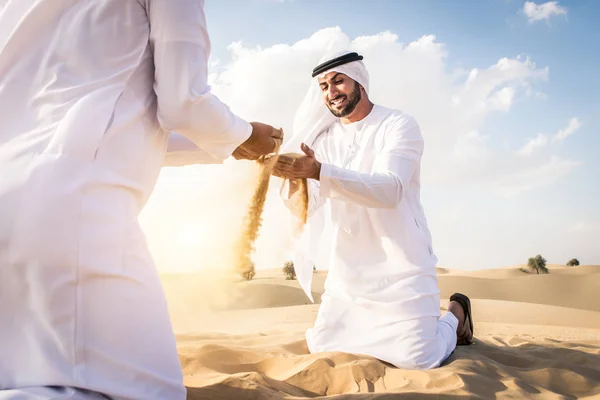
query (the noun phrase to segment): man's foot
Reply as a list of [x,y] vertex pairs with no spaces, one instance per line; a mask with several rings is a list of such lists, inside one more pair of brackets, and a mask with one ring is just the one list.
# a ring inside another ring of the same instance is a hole
[[473,335],[473,326],[470,307],[470,302],[467,296],[459,294],[455,294],[449,299],[451,300],[448,307],[448,311],[455,315],[459,322],[457,329],[457,345],[468,345],[472,343]]

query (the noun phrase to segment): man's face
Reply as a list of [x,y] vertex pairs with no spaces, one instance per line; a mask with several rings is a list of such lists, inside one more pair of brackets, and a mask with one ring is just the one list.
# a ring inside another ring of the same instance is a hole
[[327,73],[323,78],[319,78],[319,83],[322,93],[324,102],[332,113],[334,115],[339,118],[346,117],[352,113],[361,99],[361,90],[359,84],[344,74],[336,72]]

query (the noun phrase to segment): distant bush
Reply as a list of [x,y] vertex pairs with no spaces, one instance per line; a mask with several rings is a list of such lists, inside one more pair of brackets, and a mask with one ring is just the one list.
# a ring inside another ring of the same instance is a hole
[[550,272],[546,266],[546,260],[539,254],[534,257],[528,259],[528,266],[532,272],[536,272],[538,274],[546,274]]
[[256,273],[254,263],[250,263],[247,268],[243,271],[242,272],[242,277],[247,281],[249,281],[253,279]]
[[283,268],[282,269],[283,272],[286,277],[287,280],[292,280],[296,279],[296,274],[294,266],[294,263],[291,261],[289,261],[285,263]]
[[570,267],[574,266],[578,266],[580,265],[579,261],[575,258],[572,259],[568,261],[567,266],[571,266]]

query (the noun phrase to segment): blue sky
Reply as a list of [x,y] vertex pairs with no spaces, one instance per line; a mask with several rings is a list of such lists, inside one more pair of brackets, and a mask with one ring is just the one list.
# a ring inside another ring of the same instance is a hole
[[[525,127],[544,128],[543,121],[547,120],[549,130],[553,127],[552,120],[578,113],[586,120],[600,121],[600,79],[597,74],[600,67],[600,26],[596,23],[600,15],[600,2],[592,0],[560,1],[559,5],[568,8],[567,16],[555,16],[546,21],[530,24],[522,12],[523,2],[515,0],[430,1],[372,0],[365,1],[313,0],[278,1],[274,0],[206,0],[206,12],[213,48],[213,55],[225,61],[228,56],[227,47],[231,42],[241,41],[248,45],[268,46],[279,43],[290,43],[309,36],[321,28],[339,26],[351,37],[374,34],[388,30],[398,34],[402,42],[412,41],[425,34],[434,34],[438,40],[451,47],[449,62],[454,66],[484,67],[496,61],[501,56],[529,55],[539,66],[550,66],[550,83],[544,86],[544,91],[549,97],[546,104],[530,105],[522,114],[535,113],[528,118],[518,115]],[[548,116],[548,109],[559,112]]]
[[[227,46],[233,42],[241,41],[250,46],[259,45],[265,47],[280,43],[290,43],[309,36],[316,31],[325,27],[338,26],[350,37],[375,34],[388,30],[397,34],[404,43],[429,33],[450,47],[449,63],[455,66],[484,67],[497,61],[500,56],[528,55],[540,66],[550,66],[550,81],[542,89],[549,96],[546,102],[528,104],[527,108],[516,110],[511,117],[518,118],[524,130],[553,130],[555,125],[571,115],[579,115],[597,127],[600,122],[600,80],[598,73],[600,66],[600,26],[596,23],[600,15],[600,2],[592,0],[560,1],[559,5],[568,8],[567,16],[552,16],[549,21],[541,21],[530,24],[522,11],[524,2],[515,0],[448,1],[356,0],[302,0],[288,1],[266,0],[206,0],[206,13],[215,57],[224,60],[228,58]],[[504,118],[496,122],[501,130]],[[600,135],[592,135],[597,139],[596,144],[600,144]]]
[[[434,35],[437,43],[443,44],[447,57],[441,61],[449,76],[457,69],[486,71],[503,58],[528,57],[538,71],[548,67],[547,79],[526,78],[531,92],[527,94],[517,91],[507,112],[488,112],[481,124],[475,124],[478,134],[486,138],[486,149],[495,155],[490,172],[481,176],[484,181],[478,184],[460,181],[443,184],[424,175],[422,197],[441,266],[470,269],[498,267],[526,262],[527,258],[541,252],[551,263],[564,263],[571,257],[577,257],[585,264],[600,264],[600,159],[597,155],[600,149],[600,28],[594,24],[600,16],[600,1],[586,0],[531,3],[529,17],[524,10],[526,1],[517,0],[422,1],[376,0],[363,1],[321,0],[207,0],[205,10],[212,43],[212,56],[223,69],[231,68],[231,75],[220,75],[221,81],[227,79],[233,94],[215,88],[222,98],[245,117],[253,119],[263,115],[263,110],[246,111],[239,105],[241,87],[259,74],[244,75],[237,70],[232,43],[256,55],[277,44],[291,46],[325,28],[338,27],[351,41],[360,36],[375,36],[386,31],[395,34],[399,43],[407,44],[418,41],[425,35]],[[511,157],[539,134],[543,134],[547,143],[539,147],[539,163],[526,162],[512,173],[535,173],[549,182],[510,196],[500,195],[486,187],[485,180],[500,179],[502,162],[510,164],[520,159]],[[579,165],[564,169],[564,176],[552,180],[551,158]],[[573,118],[577,119],[579,127],[564,140],[551,141],[560,129],[564,130]],[[424,129],[426,146],[433,147],[439,137]],[[435,123],[436,115],[421,112],[424,127]],[[424,160],[430,170],[445,169],[445,163]],[[405,112],[412,113],[412,103],[418,115],[418,100],[402,102],[409,105]],[[539,8],[537,15],[530,11],[534,7],[549,7],[558,12],[543,14],[550,9]],[[264,57],[261,69],[271,68]],[[437,92],[427,94],[434,101]],[[279,106],[265,101],[268,108]],[[411,76],[402,76],[403,81],[410,81]],[[507,81],[501,84],[518,88]]]

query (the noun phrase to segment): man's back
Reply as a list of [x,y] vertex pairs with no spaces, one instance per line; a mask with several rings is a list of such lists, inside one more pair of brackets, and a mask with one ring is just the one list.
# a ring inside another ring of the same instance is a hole
[[[61,196],[70,197],[82,191],[85,185],[127,186],[132,194],[131,206],[139,211],[150,193],[159,169],[166,136],[159,128],[156,116],[156,96],[153,91],[154,71],[149,41],[150,24],[144,8],[135,0],[89,0],[85,1],[55,0],[22,1],[12,0],[3,6],[0,16],[0,109],[4,110],[0,115],[0,168],[8,178],[0,188],[1,213],[0,243],[13,231],[17,212],[26,197],[35,197],[50,190],[61,191]],[[40,204],[41,212],[61,213],[61,199],[53,211],[51,202]],[[29,184],[39,171],[44,171],[44,181],[34,186]],[[70,188],[58,187],[67,182]]]
[[3,6],[0,16],[0,109],[12,111],[0,114],[0,162],[11,162],[6,157],[15,157],[14,147],[20,148],[19,157],[53,151],[92,161],[110,125],[114,123],[116,103],[126,90],[135,90],[136,101],[126,106],[141,111],[153,102],[151,62],[142,76],[139,70],[143,57],[151,57],[148,47],[149,25],[145,9],[135,0],[89,0],[82,2],[66,0],[42,0],[32,1],[12,0]]
[[76,399],[69,391],[90,390],[115,399],[184,399],[186,394],[173,332],[162,287],[137,217],[154,187],[167,147],[170,132],[178,132],[215,162],[232,156],[251,160],[272,152],[281,132],[266,124],[252,125],[236,115],[211,92],[207,82],[210,43],[205,20],[203,0],[0,0],[0,170],[4,176],[0,183],[0,301],[0,325],[3,329],[0,346],[0,399],[29,398],[41,390],[58,392],[43,397]]
[[185,398],[185,394],[172,329],[160,284],[136,217],[151,192],[160,168],[168,136],[158,123],[153,51],[150,47],[151,27],[146,7],[136,0],[11,0],[0,6],[0,123],[0,167],[3,177],[0,187],[0,298],[5,306],[0,307],[0,324],[3,328],[0,346],[0,398],[30,398],[18,390],[48,386],[75,387],[100,392],[115,398]]

